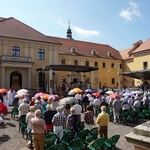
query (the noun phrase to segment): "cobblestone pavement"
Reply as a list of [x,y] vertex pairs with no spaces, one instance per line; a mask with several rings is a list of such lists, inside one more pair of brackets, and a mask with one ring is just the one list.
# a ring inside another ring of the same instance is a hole
[[[5,124],[0,126],[0,150],[29,150],[26,145],[27,145],[27,140],[23,138],[22,134],[19,131],[19,124],[17,120],[12,120],[10,116],[10,114],[9,114],[3,118],[5,123]],[[117,150],[134,150],[134,149],[133,145],[127,142],[124,136],[125,135],[133,131],[133,127],[129,126],[117,125],[110,122],[109,125],[109,137],[110,137],[115,134],[120,134],[121,136],[117,144]],[[11,106],[10,109],[11,111]]]

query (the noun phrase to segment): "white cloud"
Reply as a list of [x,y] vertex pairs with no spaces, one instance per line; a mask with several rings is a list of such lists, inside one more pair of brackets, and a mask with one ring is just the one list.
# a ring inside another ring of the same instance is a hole
[[82,29],[78,27],[73,27],[73,28],[78,35],[83,38],[90,38],[88,37],[99,35],[99,32],[97,31],[88,30]]
[[66,25],[66,23],[63,19],[59,19],[58,18],[57,23],[64,27],[68,27]]
[[140,17],[141,15],[140,11],[138,10],[139,4],[132,1],[129,2],[129,7],[125,9],[122,10],[119,14],[119,16],[123,18],[124,19],[126,20],[124,21],[131,21],[135,18],[133,17]]

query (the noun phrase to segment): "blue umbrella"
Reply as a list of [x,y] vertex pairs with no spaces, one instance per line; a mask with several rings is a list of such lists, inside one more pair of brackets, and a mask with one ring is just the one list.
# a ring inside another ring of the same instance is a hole
[[83,92],[88,93],[93,93],[93,90],[91,89],[87,89]]

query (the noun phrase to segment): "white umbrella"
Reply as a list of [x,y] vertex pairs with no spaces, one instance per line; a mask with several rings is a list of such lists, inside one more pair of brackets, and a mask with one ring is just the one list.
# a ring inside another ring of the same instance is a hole
[[21,89],[17,91],[17,94],[28,93],[28,90],[26,89]]
[[68,93],[69,96],[74,95],[77,93],[72,90],[71,89]]
[[71,104],[74,102],[75,102],[76,98],[75,100],[75,97],[66,97],[64,98],[59,101],[59,105],[62,106],[62,105]]

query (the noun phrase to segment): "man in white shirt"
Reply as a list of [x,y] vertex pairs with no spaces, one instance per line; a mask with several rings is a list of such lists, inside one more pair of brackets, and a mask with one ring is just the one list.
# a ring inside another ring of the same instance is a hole
[[80,104],[79,106],[79,101],[77,99],[75,102],[75,105],[73,105],[73,108],[75,108],[75,114],[77,114],[79,118],[79,123],[81,120],[81,116],[82,108]]
[[27,104],[27,100],[25,99],[23,99],[23,103],[19,105],[18,109],[19,113],[19,118],[25,116],[27,116],[25,115],[29,112],[29,108],[30,106],[31,105]]

